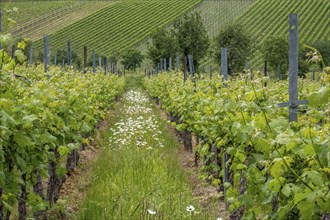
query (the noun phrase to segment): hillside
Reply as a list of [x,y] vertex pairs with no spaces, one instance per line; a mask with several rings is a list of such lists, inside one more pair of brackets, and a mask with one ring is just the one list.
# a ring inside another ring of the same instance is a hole
[[[134,0],[126,0],[106,7],[93,14],[50,35],[50,42],[52,50],[56,50],[65,47],[66,41],[70,39],[72,43],[73,50],[77,51],[81,51],[84,45],[91,49],[95,49],[100,54],[104,54],[108,55],[120,52],[139,42],[151,33],[155,29],[163,26],[169,23],[174,19],[195,7],[202,0],[152,0],[148,1]],[[42,40],[36,42],[35,48],[42,50]]]
[[[296,1],[280,0],[275,1],[271,0],[257,0],[249,9],[235,20],[235,21],[244,25],[249,33],[256,38],[259,47],[263,43],[266,38],[272,36],[281,36],[286,37],[288,30],[288,17],[289,13],[297,13],[299,17],[299,40],[303,43],[310,44],[320,40],[330,40],[330,0],[300,0]],[[259,66],[262,64],[262,57],[259,51],[250,63]]]

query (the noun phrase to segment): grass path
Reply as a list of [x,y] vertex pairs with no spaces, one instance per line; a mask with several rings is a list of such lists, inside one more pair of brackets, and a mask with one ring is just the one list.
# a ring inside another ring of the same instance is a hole
[[138,77],[129,77],[129,90],[124,94],[121,102],[116,107],[114,116],[110,120],[111,126],[101,137],[101,144],[103,149],[99,157],[92,165],[92,180],[85,198],[80,207],[79,219],[204,219],[216,219],[216,215],[209,210],[203,210],[199,205],[199,201],[192,196],[192,186],[187,177],[187,173],[183,170],[179,161],[178,148],[178,143],[168,129],[165,120],[160,118],[160,111],[149,99],[141,88]]

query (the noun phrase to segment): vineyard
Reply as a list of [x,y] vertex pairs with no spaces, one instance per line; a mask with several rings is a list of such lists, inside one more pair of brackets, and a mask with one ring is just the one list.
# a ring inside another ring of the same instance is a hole
[[269,0],[133,0],[111,1],[13,1],[0,2],[0,220],[130,219],[219,220],[295,219],[330,220],[330,83],[329,24],[330,0],[273,1]]
[[[258,0],[245,12],[237,18],[234,21],[243,24],[249,33],[256,38],[256,42],[258,42],[259,47],[267,37],[274,36],[280,36],[287,37],[287,17],[289,13],[299,13],[299,19],[300,28],[299,32],[299,42],[306,44],[310,44],[316,41],[329,40],[330,32],[329,26],[330,24],[329,18],[330,14],[330,2],[327,0],[320,0],[312,1],[308,0],[296,1],[279,0],[276,4],[269,0]],[[262,63],[261,55],[259,52],[252,60],[252,65],[260,66]]]
[[[132,46],[145,38],[154,30],[168,24],[176,18],[193,8],[201,0],[182,0],[184,1],[171,0],[159,1],[161,0],[143,1],[129,0],[109,6],[55,33],[49,36],[54,50],[63,48],[66,44],[66,41],[70,39],[73,46],[73,50],[77,51],[82,50],[83,46],[87,46],[94,49],[100,54],[110,55],[118,53]],[[36,49],[42,49],[42,41],[36,41]]]
[[[221,78],[215,77],[211,79],[207,76],[201,79],[184,82],[183,77],[172,73],[159,75],[145,80],[145,85],[149,94],[160,101],[172,119],[172,123],[181,131],[185,130],[198,136],[199,142],[195,152],[202,161],[207,179],[216,185],[223,184],[232,218],[240,218],[243,212],[246,218],[252,218],[265,219],[269,218],[284,219],[288,216],[294,220],[298,217],[297,212],[304,219],[314,219],[325,212],[329,212],[329,154],[329,108],[330,89],[324,80],[316,83],[308,80],[300,80],[299,85],[300,90],[299,98],[308,98],[310,105],[300,108],[300,116],[297,123],[289,124],[287,110],[274,107],[279,103],[287,100],[287,82],[268,82],[268,86],[264,87],[265,78],[256,78],[252,81],[242,78],[224,84]],[[228,156],[228,160],[222,160],[224,155]],[[227,175],[225,169],[229,172]]]

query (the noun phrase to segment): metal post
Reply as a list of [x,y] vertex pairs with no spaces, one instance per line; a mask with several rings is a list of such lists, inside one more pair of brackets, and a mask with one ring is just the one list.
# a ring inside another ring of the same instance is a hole
[[289,107],[289,122],[293,122],[298,120],[298,106],[304,104],[308,104],[308,100],[298,100],[298,15],[296,14],[290,14],[289,17],[289,102],[276,104],[279,107]]
[[210,67],[210,79],[212,79],[213,73],[212,74],[213,68],[211,64]]
[[[267,61],[264,61],[264,75],[266,78],[267,74],[267,70],[268,72],[267,67]],[[267,82],[264,82],[264,86],[266,87],[267,86]]]
[[194,73],[193,60],[193,56],[192,55],[188,55],[189,66],[190,70],[191,77],[194,77]]
[[179,53],[176,53],[176,73],[178,73],[179,69]]
[[99,57],[99,67],[101,70],[102,66],[102,59],[103,58]]
[[72,63],[72,57],[71,46],[71,42],[69,39],[67,42],[67,60],[68,66],[70,66],[72,65],[71,61]]
[[297,103],[295,103],[298,99],[298,15],[296,14],[290,14],[289,17],[289,102],[292,104],[290,108],[289,120],[290,122],[295,121],[297,121],[297,116],[298,107]]
[[95,55],[95,51],[93,49],[92,54],[92,70],[94,74],[96,71],[96,60],[94,59],[96,59]]
[[84,52],[84,65],[83,63],[84,67],[83,73],[85,74],[87,71],[87,46],[84,46],[84,50],[83,48]]
[[227,53],[227,48],[221,48],[221,73],[224,78],[223,78],[226,82],[228,79],[228,71],[227,60],[228,62]]
[[57,55],[55,53],[54,60],[54,66],[57,66]]
[[167,69],[167,61],[165,57],[164,59],[164,70],[166,73]]
[[187,76],[187,58],[188,57],[184,56],[184,82],[186,82]]
[[169,60],[169,71],[172,71],[172,57],[170,57]]
[[49,67],[50,63],[50,57],[49,42],[49,37],[47,34],[44,38],[44,72],[48,72]]
[[[108,64],[107,57],[105,57],[104,60],[104,75],[106,75],[107,71],[107,64],[108,66],[107,62]],[[125,69],[124,70],[125,72]]]
[[[2,33],[2,16],[3,18],[2,14],[2,10],[0,7],[0,33]],[[0,51],[2,48],[2,44],[0,41]]]
[[32,54],[33,50],[32,45],[30,45],[29,59],[29,63],[31,67],[32,65],[32,64],[33,54],[32,56],[33,52]]

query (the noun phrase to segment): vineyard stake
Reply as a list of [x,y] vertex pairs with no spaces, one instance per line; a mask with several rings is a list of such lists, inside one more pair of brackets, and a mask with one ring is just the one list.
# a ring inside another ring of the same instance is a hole
[[102,69],[102,57],[99,57],[99,68]]
[[168,71],[167,70],[167,61],[165,57],[164,59],[164,72]]
[[[2,10],[0,7],[0,33],[2,33]],[[2,44],[0,41],[0,51],[2,48]]]
[[211,64],[210,67],[210,79],[212,79],[213,73],[212,74],[213,68]]
[[83,48],[84,52],[84,68],[83,73],[86,74],[87,70],[87,46],[84,46],[84,50]]
[[50,62],[49,55],[50,57],[49,42],[49,37],[47,34],[44,38],[44,72],[48,72]]
[[160,59],[160,71],[164,70],[163,69],[163,61],[161,57]]
[[[267,61],[264,61],[264,75],[266,78],[267,74],[267,70],[268,72],[267,65]],[[267,87],[267,82],[264,82],[264,87]]]
[[12,45],[12,54],[11,55],[12,59],[16,60],[15,59],[15,50],[16,46],[14,45]]
[[92,50],[92,70],[94,74],[96,71],[96,61],[95,50]]
[[31,44],[30,46],[29,59],[29,63],[31,67],[32,65],[32,53],[33,49]]
[[192,55],[188,55],[189,66],[190,70],[191,77],[194,77],[194,73],[193,60],[193,56]]
[[54,66],[57,66],[57,55],[55,53],[54,60]]
[[223,80],[227,81],[228,79],[228,61],[227,52],[227,48],[221,48],[221,73],[223,77]]
[[281,80],[282,80],[281,66],[281,64],[279,64],[278,67],[278,79]]
[[[105,57],[104,60],[104,75],[106,75],[107,71],[107,57]],[[124,70],[125,71],[125,67]],[[125,72],[123,73],[125,74]]]
[[176,56],[176,73],[178,73],[179,69],[179,54],[177,51]]
[[289,122],[297,121],[298,119],[298,109],[299,105],[308,104],[308,100],[298,100],[298,15],[296,14],[290,14],[289,17],[289,102],[281,103],[275,105],[278,107],[289,107]]
[[172,57],[170,57],[169,60],[169,71],[172,71]]
[[186,82],[187,76],[187,58],[188,57],[184,56],[184,61],[183,59],[184,63],[184,82]]
[[71,42],[69,39],[67,42],[67,56],[68,62],[67,62],[70,67],[71,65],[72,54],[71,51]]

